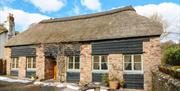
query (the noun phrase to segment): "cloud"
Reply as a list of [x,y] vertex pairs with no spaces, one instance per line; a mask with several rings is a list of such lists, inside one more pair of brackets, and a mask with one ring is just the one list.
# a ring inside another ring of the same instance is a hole
[[2,24],[5,20],[6,21],[7,18],[6,18],[10,12],[11,13],[14,14],[15,20],[15,25],[19,27],[21,27],[19,28],[23,30],[17,30],[19,31],[23,31],[28,28],[28,26],[32,24],[32,23],[36,23],[44,19],[46,19],[50,18],[50,17],[43,15],[42,15],[38,13],[29,13],[22,10],[14,9],[6,7],[2,8],[0,8],[0,21]]
[[55,12],[59,10],[64,6],[65,6],[65,2],[67,1],[63,0],[26,0],[28,1],[33,4],[33,5],[39,9],[40,9],[40,11],[45,13],[46,12]]
[[168,25],[167,29],[166,29],[163,31],[170,32],[170,35],[166,36],[167,37],[162,40],[163,41],[171,40],[178,41],[180,40],[180,36],[179,38],[180,34],[180,5],[173,3],[169,3],[165,2],[157,5],[155,4],[150,4],[142,6],[136,6],[135,9],[138,14],[148,17],[154,14],[155,13],[161,16],[162,16],[163,21],[166,21]]
[[180,5],[173,3],[168,3],[164,2],[166,3],[162,3],[158,5],[152,4],[150,4],[142,6],[136,6],[135,8],[138,14],[148,17],[154,14],[155,13],[156,13],[161,16],[163,17],[161,18],[167,22],[169,27],[164,31],[171,32],[176,32],[180,33]]
[[81,4],[90,10],[95,11],[101,11],[101,4],[99,0],[81,0]]

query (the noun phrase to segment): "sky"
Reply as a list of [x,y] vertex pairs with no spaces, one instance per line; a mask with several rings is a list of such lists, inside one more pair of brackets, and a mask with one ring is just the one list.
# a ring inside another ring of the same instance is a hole
[[157,14],[162,17],[163,20],[167,22],[168,26],[164,31],[166,32],[170,32],[172,33],[161,40],[163,41],[172,40],[176,42],[180,40],[180,0],[0,0],[0,23],[2,23],[7,20],[8,13],[12,13],[14,15],[15,19],[15,25],[16,23],[15,29],[20,32],[24,31],[33,23],[37,23],[42,20],[44,19],[55,18],[59,18],[71,16],[75,16],[79,15],[88,14],[106,11],[131,5],[132,6],[134,7],[137,13],[144,16],[149,17],[156,13]]

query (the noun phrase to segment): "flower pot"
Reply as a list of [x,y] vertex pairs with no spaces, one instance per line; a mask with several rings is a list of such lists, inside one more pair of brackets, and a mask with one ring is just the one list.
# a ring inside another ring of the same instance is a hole
[[109,85],[110,89],[117,89],[119,85],[119,81],[109,81]]

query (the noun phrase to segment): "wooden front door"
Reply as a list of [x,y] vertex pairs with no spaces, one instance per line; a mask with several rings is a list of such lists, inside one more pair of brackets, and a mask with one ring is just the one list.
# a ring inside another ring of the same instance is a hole
[[56,63],[54,66],[54,80],[56,80],[56,72],[57,74],[56,69]]

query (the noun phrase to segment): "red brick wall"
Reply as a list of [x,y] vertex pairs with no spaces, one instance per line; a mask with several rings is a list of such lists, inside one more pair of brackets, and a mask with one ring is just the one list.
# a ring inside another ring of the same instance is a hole
[[151,38],[150,41],[144,42],[143,43],[143,47],[144,55],[143,53],[144,68],[144,90],[147,91],[152,91],[152,73],[151,71],[154,67],[155,69],[155,66],[160,64],[161,54],[160,43],[160,39],[158,38]]
[[36,56],[37,54],[36,59],[36,75],[41,81],[41,79],[45,79],[45,61],[44,50],[44,46],[42,45],[38,45],[36,48]]
[[5,55],[6,65],[6,74],[9,75],[10,75],[11,65],[10,66],[11,62],[11,48],[7,47],[6,46],[4,53],[5,51]]
[[91,52],[91,45],[89,44],[82,44],[80,48],[81,49],[80,56],[80,81],[83,85],[84,84],[88,83],[92,81],[92,75],[91,71],[92,67]]

